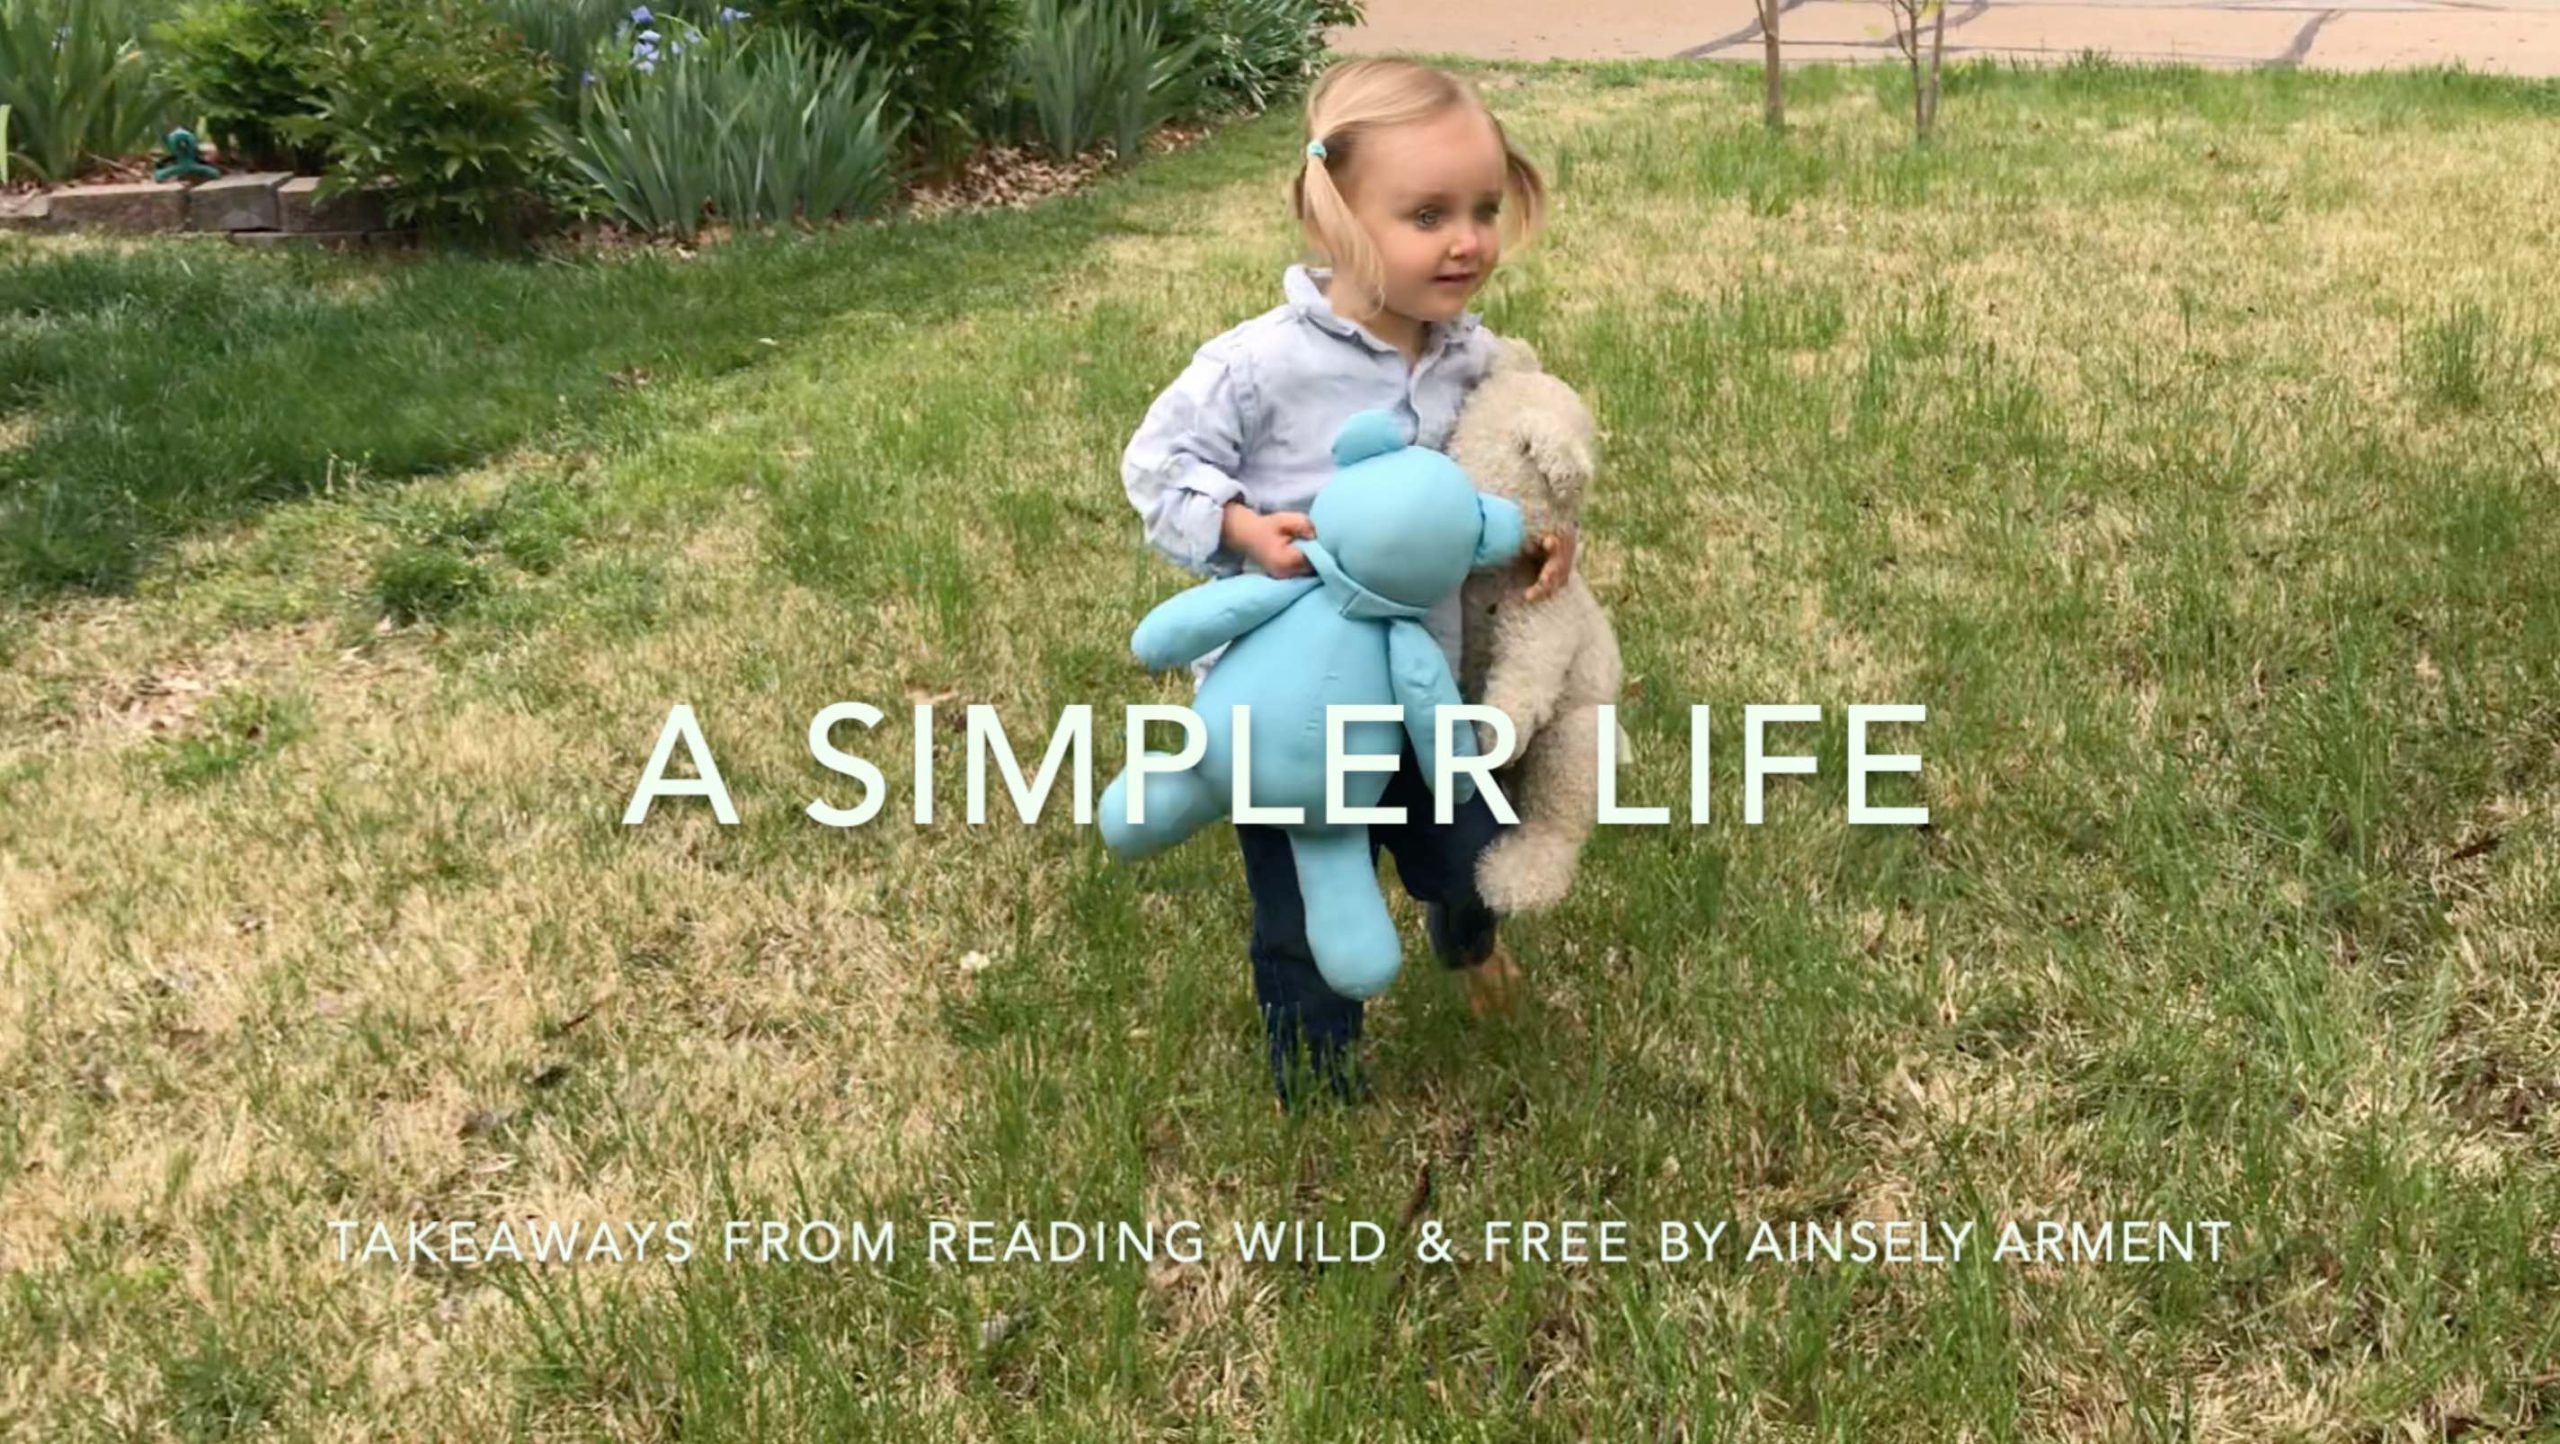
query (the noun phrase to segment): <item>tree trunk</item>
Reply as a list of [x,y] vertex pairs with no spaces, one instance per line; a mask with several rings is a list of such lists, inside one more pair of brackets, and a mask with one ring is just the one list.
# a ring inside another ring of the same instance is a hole
[[1939,98],[1940,71],[1947,6],[1947,0],[1937,0],[1935,20],[1929,52],[1926,101],[1920,133],[1924,138],[1932,132]]
[[1778,130],[1784,127],[1784,108],[1781,61],[1780,18],[1783,0],[1757,0],[1764,37],[1764,122],[1770,130]]
[[1914,3],[1910,9],[1910,29],[1905,48],[1914,88],[1915,139],[1926,139],[1928,120],[1920,50],[1919,31],[1921,16],[1918,4]]

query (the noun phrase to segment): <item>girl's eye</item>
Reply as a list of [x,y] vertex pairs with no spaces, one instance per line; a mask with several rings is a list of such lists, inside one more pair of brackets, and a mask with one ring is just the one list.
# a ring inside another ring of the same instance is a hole
[[1497,203],[1487,203],[1478,208],[1477,216],[1480,222],[1490,223],[1498,219],[1500,208]]
[[1415,224],[1427,230],[1436,225],[1441,217],[1440,211],[1433,207],[1427,207],[1415,213]]

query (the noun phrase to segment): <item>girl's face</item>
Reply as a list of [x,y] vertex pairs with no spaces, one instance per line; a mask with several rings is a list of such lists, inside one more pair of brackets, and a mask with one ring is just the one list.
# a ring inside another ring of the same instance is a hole
[[1454,320],[1492,272],[1500,256],[1499,218],[1506,175],[1505,150],[1488,117],[1471,107],[1455,106],[1431,119],[1379,132],[1365,139],[1344,197],[1377,246],[1383,268],[1384,304],[1389,311],[1422,323]]

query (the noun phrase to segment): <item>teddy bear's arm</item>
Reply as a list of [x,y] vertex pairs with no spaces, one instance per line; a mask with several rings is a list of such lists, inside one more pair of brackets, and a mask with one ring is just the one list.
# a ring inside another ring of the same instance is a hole
[[1480,529],[1477,547],[1470,568],[1477,571],[1506,566],[1517,559],[1526,545],[1525,516],[1518,503],[1499,496],[1480,492],[1478,498]]
[[1524,754],[1549,720],[1562,679],[1561,671],[1549,671],[1517,655],[1497,658],[1488,674],[1483,703],[1509,716],[1513,725],[1515,755]]
[[[1416,758],[1427,780],[1439,777],[1436,726],[1437,708],[1463,703],[1443,650],[1424,628],[1411,623],[1394,626],[1388,637],[1390,678],[1395,700],[1403,709],[1404,724]],[[1451,730],[1451,748],[1458,757],[1476,756],[1474,729],[1462,725]],[[1463,772],[1452,777],[1452,804],[1466,802],[1473,794],[1473,780]]]
[[1142,620],[1131,637],[1131,649],[1151,671],[1183,666],[1261,625],[1319,583],[1312,577],[1280,578],[1251,573],[1198,585],[1161,603]]
[[1483,702],[1504,712],[1514,723],[1516,755],[1526,754],[1536,736],[1551,719],[1577,657],[1593,634],[1607,635],[1606,621],[1586,588],[1569,582],[1565,591],[1550,600],[1520,608],[1504,619],[1484,685]]

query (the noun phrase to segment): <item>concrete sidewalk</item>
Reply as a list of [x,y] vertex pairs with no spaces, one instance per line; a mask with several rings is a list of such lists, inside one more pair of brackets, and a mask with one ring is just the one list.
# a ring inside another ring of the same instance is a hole
[[[2560,74],[2560,0],[1949,0],[1946,59],[1975,57],[2062,61],[2089,49],[2128,61],[2188,63],[2216,67],[2287,67],[2362,70],[2459,63],[2475,71],[2541,76]],[[1367,24],[1335,33],[1336,47],[1349,53],[1436,52],[1519,59],[1694,58],[1758,62],[1762,39],[1753,0],[1367,0]],[[1780,30],[1786,61],[1873,61],[1899,58],[1885,0],[1787,0]]]

